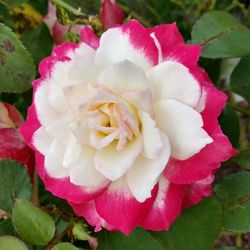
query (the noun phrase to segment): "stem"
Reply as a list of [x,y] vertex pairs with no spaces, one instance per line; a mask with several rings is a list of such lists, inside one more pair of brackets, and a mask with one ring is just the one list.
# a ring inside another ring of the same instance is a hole
[[236,235],[236,247],[242,247],[242,236],[240,233]]
[[39,186],[38,177],[36,169],[34,170],[33,183],[32,196],[31,200],[34,205],[38,207],[39,207]]
[[75,15],[77,16],[80,15],[84,15],[81,11],[80,7],[79,9],[76,9],[67,3],[62,0],[52,0],[52,2],[53,4],[61,7],[71,12]]

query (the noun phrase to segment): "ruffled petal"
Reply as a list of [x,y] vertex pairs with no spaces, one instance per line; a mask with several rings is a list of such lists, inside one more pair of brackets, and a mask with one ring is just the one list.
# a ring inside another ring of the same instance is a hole
[[170,226],[181,212],[182,210],[182,204],[184,196],[184,190],[182,185],[178,185],[170,183],[163,175],[159,181],[158,193],[154,202],[151,208],[140,225],[145,229],[155,231],[168,230]]
[[152,192],[152,197],[148,199],[142,203],[137,201],[133,196],[129,190],[126,182],[125,177],[114,182],[112,182],[108,189],[95,199],[95,204],[97,212],[108,224],[121,231],[125,234],[129,234],[143,219],[145,215],[152,205],[156,195],[157,189],[156,186]]
[[135,160],[140,153],[142,149],[142,142],[141,138],[138,138],[133,140],[133,141],[128,143],[124,149],[119,151],[116,150],[116,145],[117,144],[113,143],[106,147],[101,149],[96,152],[94,162],[95,160],[95,166],[97,170],[110,180],[114,181],[121,177],[130,167],[132,167]]
[[165,99],[173,99],[183,103],[191,107],[196,107],[201,95],[201,90],[199,82],[194,78],[186,67],[181,64],[176,62],[166,61],[154,67],[147,72],[147,76],[152,84],[152,88],[153,96],[154,101],[157,101]]
[[162,172],[167,164],[170,154],[170,147],[169,142],[167,136],[161,133],[162,146],[161,150],[157,159],[151,160],[141,156],[137,158],[132,167],[128,170],[126,175],[129,188],[131,192],[134,196],[139,202],[144,202],[147,198],[151,197],[151,192],[158,180]]
[[181,160],[185,160],[197,153],[208,144],[210,144],[213,140],[206,132],[203,128],[203,123],[201,115],[196,111],[188,106],[174,100],[162,100],[154,104],[155,117],[157,125],[163,132],[167,134],[170,140],[171,150],[171,157]]
[[100,45],[97,51],[95,61],[98,66],[103,69],[112,64],[116,62],[127,60],[141,67],[142,69],[146,70],[158,63],[158,52],[153,40],[150,36],[150,32],[142,26],[137,20],[132,20],[124,25],[109,29],[101,36],[100,41]]
[[148,89],[150,85],[142,69],[138,66],[126,60],[121,62],[115,63],[105,69],[100,75],[98,83],[104,86],[109,89],[113,92],[118,94],[127,91],[136,91]]

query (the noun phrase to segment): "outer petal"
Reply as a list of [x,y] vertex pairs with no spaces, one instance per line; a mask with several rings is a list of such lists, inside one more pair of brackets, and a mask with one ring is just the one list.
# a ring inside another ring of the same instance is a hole
[[95,166],[97,170],[101,173],[107,178],[113,181],[118,179],[119,178],[131,167],[132,167],[135,160],[141,151],[142,147],[142,143],[141,138],[138,138],[127,144],[125,148],[121,151],[117,151],[115,143],[113,143],[106,147],[97,151],[95,157]]
[[158,60],[158,52],[153,40],[150,36],[150,32],[142,26],[137,20],[132,20],[125,25],[107,30],[101,37],[100,41],[100,45],[97,50],[96,59],[96,64],[102,69],[106,68],[107,66],[120,61],[128,60],[136,64],[145,70],[149,69],[153,65],[157,64]]
[[197,112],[191,108],[181,103],[174,100],[163,100],[154,104],[155,116],[156,122],[159,128],[165,133],[169,136],[171,147],[171,156],[177,159],[181,160],[185,160],[197,153],[208,144],[213,141],[202,127],[203,123],[201,115]]
[[112,92],[117,93],[121,93],[126,91],[130,91],[134,90],[135,91],[144,90],[148,88],[149,88],[150,84],[143,71],[140,67],[126,60],[124,61],[113,64],[105,69],[100,75],[98,83],[104,86],[112,91]]
[[201,95],[201,91],[199,82],[193,77],[191,73],[189,73],[189,69],[181,64],[176,62],[166,61],[154,67],[147,72],[147,76],[152,84],[153,99],[156,101],[164,99],[174,99],[192,107],[196,107]]
[[81,29],[80,33],[81,37],[81,39],[82,41],[87,44],[94,49],[97,49],[99,46],[99,36],[98,38],[95,34],[89,27],[85,26]]
[[199,152],[199,153],[188,159],[183,161],[172,159],[171,158],[166,168],[165,173],[169,181],[180,184],[188,184],[205,178],[211,174],[215,168],[220,167],[221,162],[226,161],[237,153],[237,151],[233,149],[231,144],[226,136],[222,132],[219,126],[209,135],[213,138],[213,143],[208,145]]
[[112,183],[107,190],[95,199],[95,203],[96,209],[98,213],[106,222],[114,227],[114,228],[119,230],[126,234],[129,234],[143,219],[145,215],[150,208],[154,200],[157,190],[157,186],[152,192],[152,197],[141,203],[136,200],[130,192],[127,186],[125,178],[124,178]]
[[161,133],[161,139],[163,144],[159,155],[157,159],[153,160],[148,159],[141,156],[137,158],[132,167],[127,172],[127,181],[131,192],[134,196],[139,202],[144,202],[147,198],[151,197],[151,192],[157,182],[159,177],[164,169],[168,161],[170,154],[170,147],[169,142],[167,136]]
[[144,228],[148,230],[160,231],[161,230],[167,230],[176,218],[180,213],[182,209],[182,204],[184,196],[184,191],[183,186],[169,183],[167,179],[162,176],[159,181],[158,193],[154,202],[151,208],[140,225]]
[[202,179],[194,183],[189,185],[185,185],[184,190],[185,188],[185,198],[183,202],[183,208],[186,208],[192,205],[196,204],[201,201],[202,198],[212,195],[212,184],[214,180],[214,175],[212,174],[207,177],[208,178]]
[[182,45],[184,44],[184,40],[177,27],[176,28],[176,23],[171,23],[173,24],[165,24],[157,26],[154,27],[149,29],[151,34],[152,33],[153,33],[159,42],[161,46],[163,58],[165,58],[168,54],[168,48],[171,46]]
[[76,214],[83,217],[87,220],[90,225],[95,227],[95,232],[101,231],[102,227],[112,231],[113,230],[115,230],[115,228],[107,223],[101,216],[97,213],[95,204],[94,200],[81,204],[68,203],[72,206],[72,207]]
[[44,156],[42,155],[38,152],[36,152],[36,162],[38,173],[40,177],[44,182],[45,186],[45,188],[49,191],[54,195],[67,200],[68,202],[72,202],[76,204],[79,204],[85,202],[94,198],[102,193],[106,188],[106,186],[98,188],[87,189],[83,187],[71,183],[69,177],[57,179],[54,178],[49,176],[45,168],[44,167]]

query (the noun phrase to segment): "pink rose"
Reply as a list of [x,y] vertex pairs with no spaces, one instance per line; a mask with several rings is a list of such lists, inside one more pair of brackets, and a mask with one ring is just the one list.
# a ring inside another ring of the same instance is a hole
[[13,106],[7,103],[0,102],[0,143],[1,147],[0,148],[0,159],[7,158],[18,161],[25,166],[29,173],[31,178],[33,177],[34,167],[34,155],[32,151],[26,144],[17,128],[23,124],[23,119],[21,115],[17,109]]
[[102,3],[100,15],[101,20],[105,29],[105,30],[123,22],[124,18],[124,13],[119,5],[120,4],[117,4],[115,0],[102,0],[101,3]]
[[214,172],[222,162],[227,160],[236,153],[226,136],[222,133],[217,119],[228,97],[212,85],[205,71],[197,65],[200,53],[200,46],[186,45],[175,24],[166,24],[146,29],[135,19],[128,23],[108,30],[98,39],[91,30],[86,27],[81,30],[82,41],[77,44],[65,43],[55,48],[50,56],[42,61],[39,68],[41,77],[33,83],[34,89],[33,103],[29,109],[27,122],[20,130],[26,141],[36,152],[36,160],[38,172],[47,189],[57,196],[66,199],[78,216],[82,216],[98,230],[102,227],[112,230],[119,230],[126,234],[130,233],[137,225],[150,230],[166,230],[184,208],[200,201],[202,197],[210,195]]

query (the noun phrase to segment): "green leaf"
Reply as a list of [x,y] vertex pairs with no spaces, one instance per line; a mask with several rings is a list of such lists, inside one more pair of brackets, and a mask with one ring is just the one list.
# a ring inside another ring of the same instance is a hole
[[35,30],[26,31],[22,33],[21,38],[20,38],[24,45],[32,56],[36,65],[38,65],[41,60],[47,56],[49,56],[51,52],[53,46],[53,42],[48,29],[46,25],[42,22],[40,25],[35,28]]
[[3,250],[28,250],[28,249],[24,243],[15,237],[11,236],[7,236],[7,235],[5,236],[1,236],[0,239],[0,249]]
[[237,156],[233,158],[233,162],[234,160],[239,166],[243,168],[250,169],[250,148],[246,149],[241,151],[240,152]]
[[223,111],[221,117],[220,115],[219,121],[220,123],[224,134],[228,136],[229,139],[235,148],[236,147],[239,145],[240,128],[239,119],[235,111],[228,105],[227,105]]
[[250,232],[250,184],[249,186],[250,180],[250,173],[246,172],[241,172],[239,173],[233,174],[225,177],[220,183],[215,186],[214,190],[217,196],[219,197],[223,204],[223,225],[226,230],[237,232]]
[[62,243],[58,244],[51,249],[52,250],[79,250],[79,248],[78,248],[73,245],[69,243],[65,242],[66,243]]
[[8,212],[11,212],[12,210],[13,205],[16,198],[30,199],[31,197],[32,187],[28,173],[26,169],[20,164],[12,160],[8,159],[0,160],[0,208]]
[[17,200],[14,205],[12,219],[14,225],[16,230],[20,237],[26,241],[31,244],[38,245],[42,246],[48,244],[51,239],[53,238],[55,230],[55,224],[51,216],[35,206],[31,202],[24,200]]
[[141,250],[164,250],[164,249],[150,234],[150,233],[142,229],[139,228],[135,230],[129,235],[125,235],[121,233],[117,232],[112,232],[112,233],[105,231],[104,231],[99,234],[98,241],[98,246],[97,250],[126,250],[130,249]]
[[221,222],[221,206],[217,199],[213,197],[211,198],[204,199],[201,203],[186,210],[181,214],[167,232],[151,233],[164,247],[164,249],[171,250],[195,250],[193,249],[205,250],[212,249],[213,242],[218,235],[220,230]]
[[239,57],[246,56],[250,55],[250,30],[237,21],[233,16],[226,12],[216,10],[204,14],[195,24],[192,31],[192,44],[200,44],[203,46],[201,56],[208,58],[222,58]]
[[0,92],[6,92],[21,93],[32,87],[31,83],[34,79],[35,75],[35,69],[33,61],[30,55],[22,44],[9,27],[5,26],[4,24],[0,23],[0,80],[1,78],[0,87]]
[[233,247],[224,247],[220,248],[216,248],[216,250],[245,250],[243,248]]
[[250,56],[248,57],[242,58],[232,73],[230,80],[230,82],[231,90],[236,93],[242,96],[250,103]]
[[9,234],[7,235],[12,235],[14,234],[14,230],[11,219],[7,218],[9,219],[7,219],[0,221],[0,235],[4,235]]

